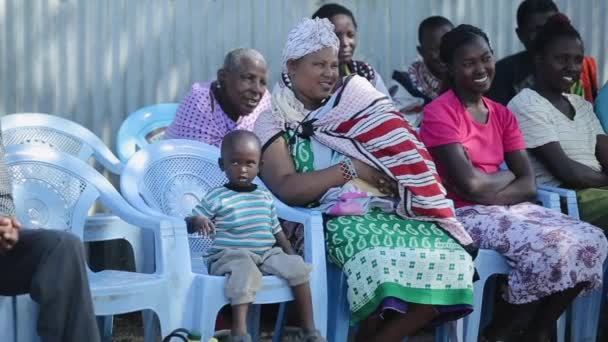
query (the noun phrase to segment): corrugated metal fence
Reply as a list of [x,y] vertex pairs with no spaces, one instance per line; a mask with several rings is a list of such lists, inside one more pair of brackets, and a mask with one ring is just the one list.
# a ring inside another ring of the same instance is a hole
[[[0,0],[0,113],[27,112],[45,112],[64,116],[90,128],[112,147],[114,135],[125,116],[139,107],[154,103],[179,101],[194,81],[213,78],[226,50],[241,46],[257,48],[267,57],[274,80],[278,72],[283,43],[288,30],[302,17],[308,17],[323,1],[301,0]],[[353,10],[359,24],[359,38],[358,57],[372,63],[386,80],[394,68],[402,68],[416,57],[417,25],[424,17],[437,14],[446,16],[456,23],[470,23],[486,30],[492,40],[497,56],[501,57],[519,50],[520,46],[514,33],[517,0],[351,0],[342,2]],[[586,41],[586,53],[597,58],[600,65],[600,80],[607,80],[606,55],[608,48],[608,0],[558,0],[559,7],[571,17]]]

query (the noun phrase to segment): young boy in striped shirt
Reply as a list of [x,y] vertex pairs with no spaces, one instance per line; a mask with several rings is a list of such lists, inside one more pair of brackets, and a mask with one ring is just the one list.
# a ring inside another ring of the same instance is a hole
[[262,165],[261,156],[261,145],[259,139],[250,131],[236,130],[227,134],[222,141],[221,148],[220,168],[226,173],[229,182],[223,186],[211,189],[193,210],[192,217],[187,220],[190,232],[197,231],[207,235],[215,232],[215,238],[207,258],[210,275],[227,276],[225,293],[230,301],[233,315],[231,331],[231,341],[251,341],[251,337],[247,334],[246,323],[247,311],[262,283],[262,274],[274,275],[286,279],[292,289],[302,322],[303,332],[302,342],[325,341],[315,328],[312,311],[312,304],[309,283],[310,265],[306,264],[294,251],[281,229],[271,195],[267,190],[258,188],[252,182],[259,172]]

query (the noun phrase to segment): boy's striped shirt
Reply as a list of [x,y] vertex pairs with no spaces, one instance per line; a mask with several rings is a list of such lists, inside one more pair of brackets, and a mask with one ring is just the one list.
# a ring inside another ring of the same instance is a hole
[[236,191],[222,186],[209,190],[201,202],[193,210],[192,215],[200,215],[208,218],[215,224],[216,230],[213,244],[207,252],[212,255],[226,248],[243,248],[259,254],[262,254],[274,246],[276,242],[274,235],[281,230],[272,197],[267,190],[256,188],[251,191]]

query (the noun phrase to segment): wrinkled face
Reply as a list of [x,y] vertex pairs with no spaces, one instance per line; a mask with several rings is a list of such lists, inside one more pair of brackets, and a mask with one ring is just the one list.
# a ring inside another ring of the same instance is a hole
[[241,58],[239,66],[231,70],[226,70],[222,69],[218,75],[218,80],[231,107],[238,111],[239,115],[248,115],[256,108],[265,93],[267,84],[268,74],[266,63],[262,60],[250,58],[245,56]]
[[495,63],[492,51],[484,39],[480,37],[476,37],[472,41],[457,48],[451,61],[448,66],[448,73],[452,78],[455,88],[476,94],[482,94],[488,91],[492,82],[495,72]]
[[351,18],[347,15],[341,14],[337,14],[330,19],[335,28],[334,32],[340,40],[340,45],[338,57],[341,64],[351,63],[357,44],[357,33],[356,28]]
[[561,92],[569,92],[572,86],[580,77],[584,55],[584,50],[582,42],[577,38],[564,36],[555,39],[547,45],[535,59],[538,75],[543,78],[544,82],[555,90]]
[[518,27],[516,30],[519,39],[528,51],[530,51],[532,47],[533,42],[538,32],[543,25],[547,22],[548,18],[558,13],[553,11],[549,11],[547,12],[542,12],[533,14],[528,18],[526,23],[522,27]]
[[446,66],[440,59],[439,53],[440,49],[441,38],[453,28],[450,24],[428,29],[423,32],[422,37],[421,44],[418,48],[418,50],[423,59],[424,63],[433,75],[441,79],[446,72],[447,71]]
[[260,166],[261,154],[259,145],[253,139],[241,139],[228,148],[226,155],[222,155],[222,158],[219,160],[220,166],[225,173],[230,183],[230,184],[238,186],[249,186],[258,174],[260,170]]
[[289,76],[293,87],[294,92],[297,98],[302,101],[307,109],[317,109],[315,108],[310,108],[314,103],[319,103],[329,96],[330,96],[338,79],[338,58],[334,49],[330,48],[325,48],[307,55],[297,60],[291,60],[287,62]]

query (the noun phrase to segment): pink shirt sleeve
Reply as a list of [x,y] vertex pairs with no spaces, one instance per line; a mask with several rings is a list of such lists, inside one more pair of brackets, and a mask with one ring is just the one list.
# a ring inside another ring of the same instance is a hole
[[503,139],[503,148],[505,153],[520,150],[526,149],[526,147],[522,132],[520,128],[517,120],[514,114],[507,108],[499,104],[493,104],[500,108],[496,108],[496,112],[500,113],[502,121],[501,125],[503,128],[502,141]]
[[462,143],[458,119],[456,115],[454,107],[451,106],[441,97],[427,105],[424,109],[424,113],[420,131],[421,138],[424,144],[429,148],[455,143]]
[[211,144],[218,143],[214,137],[218,133],[218,127],[213,119],[213,100],[210,94],[210,83],[195,83],[180,104],[177,110],[175,118],[167,129],[165,135],[165,139],[187,139],[196,140]]

